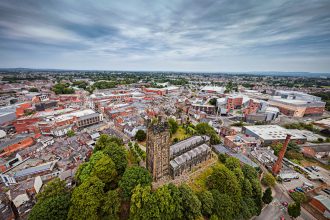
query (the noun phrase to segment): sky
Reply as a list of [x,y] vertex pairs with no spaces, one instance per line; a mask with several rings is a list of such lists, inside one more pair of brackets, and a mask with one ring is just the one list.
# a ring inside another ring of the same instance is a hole
[[105,1],[99,0],[90,1],[80,0],[32,1],[0,0],[0,67],[7,68],[11,67],[100,70],[123,70],[215,72],[283,71],[330,72],[330,0],[251,0],[147,0],[143,1],[109,0]]

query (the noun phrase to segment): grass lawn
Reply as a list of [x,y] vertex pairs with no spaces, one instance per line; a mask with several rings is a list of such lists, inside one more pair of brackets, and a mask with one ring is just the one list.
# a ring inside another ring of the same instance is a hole
[[195,176],[192,176],[189,180],[188,184],[195,192],[199,192],[205,190],[207,190],[206,183],[206,179],[207,181],[208,176],[210,176],[213,170],[213,166],[214,167],[220,164],[221,163],[217,161],[216,163],[204,169],[202,172]]
[[190,134],[186,134],[184,128],[183,130],[182,126],[179,126],[179,127],[176,133],[172,135],[171,139],[172,143],[174,139],[177,138],[180,140],[186,139],[187,138],[191,136]]

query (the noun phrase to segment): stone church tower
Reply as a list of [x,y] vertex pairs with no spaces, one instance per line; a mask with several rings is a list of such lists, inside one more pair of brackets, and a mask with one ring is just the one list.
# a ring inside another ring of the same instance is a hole
[[146,146],[147,159],[146,164],[147,168],[153,177],[153,181],[157,181],[156,182],[164,177],[169,175],[170,150],[170,136],[169,127],[167,122],[158,122],[157,124],[153,124],[149,123],[148,127],[147,136],[147,148]]

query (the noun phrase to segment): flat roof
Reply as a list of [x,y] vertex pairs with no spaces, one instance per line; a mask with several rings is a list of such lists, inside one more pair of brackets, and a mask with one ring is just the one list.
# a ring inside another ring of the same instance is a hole
[[287,134],[291,134],[291,139],[305,139],[307,138],[293,131],[291,131],[282,127],[278,125],[258,125],[256,126],[244,126],[244,128],[250,132],[254,133],[255,135],[264,140],[285,140]]

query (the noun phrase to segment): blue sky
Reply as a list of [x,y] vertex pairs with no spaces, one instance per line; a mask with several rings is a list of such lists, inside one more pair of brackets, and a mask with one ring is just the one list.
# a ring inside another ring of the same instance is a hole
[[113,1],[81,1],[29,1],[1,0],[0,5],[0,67],[60,68],[71,69],[130,70],[209,71],[215,72],[220,71],[295,71],[330,72],[330,1],[306,0],[288,1],[278,0],[270,1],[257,0],[253,1],[243,0],[239,1],[203,0],[195,1],[191,0]]

